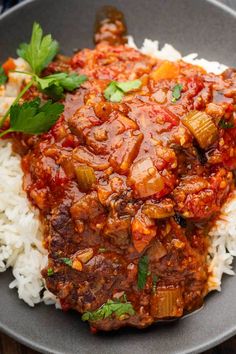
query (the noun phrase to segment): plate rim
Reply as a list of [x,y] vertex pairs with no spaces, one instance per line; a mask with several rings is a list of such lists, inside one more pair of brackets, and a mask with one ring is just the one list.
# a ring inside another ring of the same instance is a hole
[[[42,344],[36,343],[32,340],[27,337],[17,333],[16,330],[12,330],[9,326],[2,324],[1,319],[0,320],[0,331],[14,339],[21,344],[22,344],[34,350],[38,351],[43,354],[65,354],[65,352],[64,351],[52,350],[44,345]],[[218,345],[222,343],[233,336],[236,335],[236,323],[235,321],[235,325],[228,330],[229,331],[222,332],[222,336],[218,336],[218,338],[216,339],[212,339],[210,338],[207,342],[205,341],[204,343],[200,344],[189,351],[189,350],[182,351],[182,353],[180,354],[199,354]],[[9,268],[6,272],[10,272]],[[180,321],[185,320],[180,318]],[[29,1],[33,1],[35,0],[31,0]]]
[[[39,1],[40,0],[24,0],[24,1],[15,5],[11,8],[6,10],[4,13],[0,14],[0,21],[5,18],[7,17],[11,14],[15,12],[20,8],[32,3]],[[229,6],[217,0],[200,0],[206,2],[207,2],[217,7],[222,9],[223,11],[227,12],[232,16],[236,18],[236,10],[235,10]],[[199,1],[197,0],[190,0],[193,1]]]
[[[18,342],[34,350],[39,351],[44,354],[65,354],[64,352],[55,350],[51,350],[49,351],[47,347],[41,344],[37,343],[23,335],[17,333],[17,331],[10,328],[6,325],[2,323],[0,318],[0,331],[5,334],[9,336]],[[222,343],[236,334],[236,320],[235,325],[227,331],[222,332],[222,335],[215,339],[211,339],[207,342],[200,344],[190,351],[183,351],[182,354],[197,354],[209,349]],[[206,2],[218,8],[227,13],[236,19],[236,10],[227,5],[216,0],[201,0],[202,2]],[[28,5],[40,1],[38,0],[26,0],[7,10],[7,11],[0,15],[0,21],[1,21],[20,9]],[[200,1],[198,0],[190,0],[193,1]]]

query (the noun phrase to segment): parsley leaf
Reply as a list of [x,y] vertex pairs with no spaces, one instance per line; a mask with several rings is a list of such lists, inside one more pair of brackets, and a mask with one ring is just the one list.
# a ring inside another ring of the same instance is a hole
[[43,32],[41,26],[35,22],[33,28],[30,43],[22,43],[16,53],[22,58],[28,62],[31,67],[34,74],[39,75],[44,68],[50,63],[57,53],[59,48],[58,42],[52,39],[52,36],[49,34],[43,37]]
[[116,86],[116,82],[112,81],[107,87],[104,92],[104,97],[108,100],[112,102],[120,102],[122,99],[124,95],[124,93]]
[[50,98],[54,100],[55,101],[60,100],[64,95],[64,91],[63,87],[59,86],[55,84],[52,84],[47,88],[42,91],[45,94]]
[[40,89],[49,96],[55,99],[59,99],[63,97],[64,90],[71,91],[75,90],[77,88],[88,79],[87,76],[83,75],[78,75],[75,73],[68,74],[66,73],[57,73],[41,78],[35,75],[35,80],[37,83]]
[[172,92],[172,102],[175,102],[180,99],[181,95],[181,93],[183,86],[182,84],[176,84],[173,89]]
[[62,261],[67,265],[71,267],[72,265],[72,260],[69,258],[61,258]]
[[6,83],[7,79],[7,75],[6,75],[4,70],[2,66],[0,66],[0,85],[2,85]]
[[118,318],[123,315],[126,314],[131,316],[135,314],[135,310],[133,308],[132,304],[126,300],[124,301],[126,302],[120,302],[119,300],[113,301],[114,300],[109,300],[98,309],[94,311],[90,312],[91,311],[85,312],[82,316],[82,320],[85,321],[95,321],[104,319],[111,316],[113,314],[115,314]]
[[85,75],[78,75],[75,73],[71,73],[73,74],[66,74],[66,77],[60,80],[59,84],[66,90],[68,91],[72,91],[79,87],[80,87],[80,85],[84,83],[84,82],[88,80],[87,76]]
[[17,104],[12,105],[10,109],[10,128],[0,134],[2,136],[10,132],[22,132],[28,134],[40,134],[48,131],[56,122],[64,109],[63,105],[59,103],[54,103],[50,100],[45,103],[44,105],[40,106],[41,100],[38,98],[34,100],[21,104],[23,105]]
[[138,287],[139,289],[143,289],[145,286],[147,278],[148,268],[148,258],[147,256],[143,256],[139,259],[138,268]]
[[123,82],[118,82],[114,81],[110,82],[104,92],[104,95],[106,99],[112,102],[120,102],[122,99],[125,93],[127,93],[137,89],[140,88],[141,84],[142,84],[141,80],[135,80],[131,81]]
[[136,89],[140,88],[141,84],[142,84],[141,80],[138,79],[136,80],[124,82],[116,82],[116,86],[125,93],[129,92]]
[[220,125],[218,126],[224,129],[227,129],[234,128],[235,124],[234,126],[234,122],[230,121],[226,121],[226,120],[222,118],[219,123],[218,125]]
[[67,74],[63,73],[57,73],[55,74],[46,76],[41,78],[37,76],[35,76],[35,80],[39,86],[41,90],[44,90],[55,83],[56,82],[58,83],[60,80],[64,78]]

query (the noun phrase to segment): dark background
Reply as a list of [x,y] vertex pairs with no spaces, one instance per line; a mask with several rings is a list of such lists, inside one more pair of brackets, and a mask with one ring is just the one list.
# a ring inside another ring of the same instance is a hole
[[[25,346],[18,343],[14,340],[0,332],[0,354],[37,354],[37,352],[25,347]],[[236,354],[236,336],[222,344],[208,351],[202,354]],[[14,5],[25,0],[0,0],[0,12],[7,11],[7,9]],[[236,10],[236,0],[218,0],[221,2],[231,7]]]

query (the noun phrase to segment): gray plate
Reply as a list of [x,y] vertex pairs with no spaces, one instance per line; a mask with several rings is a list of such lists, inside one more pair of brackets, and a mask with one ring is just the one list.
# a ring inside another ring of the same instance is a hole
[[[145,37],[171,43],[185,54],[192,52],[198,52],[201,56],[211,60],[217,60],[230,65],[236,65],[236,13],[227,8],[212,1],[195,0],[101,0],[39,0],[18,6],[0,18],[0,62],[10,55],[14,56],[18,44],[28,38],[34,20],[39,21],[45,30],[51,33],[59,40],[63,52],[70,54],[73,48],[92,46],[92,31],[96,9],[101,6],[107,4],[115,5],[124,12],[127,20],[129,31],[140,45]],[[157,325],[142,331],[127,329],[115,333],[94,335],[90,334],[87,324],[81,322],[79,316],[74,313],[64,313],[53,308],[40,305],[32,309],[18,299],[15,291],[7,288],[12,275],[8,272],[0,275],[0,329],[28,346],[46,353],[82,354],[170,354],[197,353],[216,345],[236,333],[236,282],[234,278],[224,277],[222,293],[211,294],[206,301],[204,309],[189,317],[170,324]]]

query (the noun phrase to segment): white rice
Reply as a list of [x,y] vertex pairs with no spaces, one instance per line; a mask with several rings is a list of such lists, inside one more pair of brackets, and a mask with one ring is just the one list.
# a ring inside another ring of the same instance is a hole
[[223,207],[219,218],[210,233],[210,240],[211,244],[209,250],[209,270],[212,274],[209,278],[209,290],[221,290],[221,281],[223,273],[230,275],[234,275],[233,266],[232,268],[233,257],[236,257],[236,225],[235,221],[236,213],[236,193],[234,193],[232,197]]
[[[175,49],[172,45],[166,43],[160,50],[159,46],[159,42],[157,40],[153,41],[149,39],[145,39],[142,46],[140,50],[142,53],[156,57],[160,59],[172,61],[176,61],[181,59],[186,62],[194,65],[198,65],[204,68],[207,72],[211,72],[215,74],[219,74],[223,72],[228,67],[223,64],[213,61],[209,61],[203,58],[199,59],[197,53],[191,53],[184,57],[182,57],[180,52]],[[127,36],[128,42],[128,46],[133,48],[138,49],[134,41],[132,36]]]
[[[42,245],[42,232],[38,216],[38,210],[32,207],[29,202],[25,193],[22,189],[22,181],[23,173],[21,169],[21,161],[20,157],[12,152],[11,143],[8,141],[0,140],[0,236],[0,272],[4,272],[7,268],[11,267],[14,279],[9,286],[11,288],[17,288],[19,298],[25,301],[28,305],[33,306],[43,300],[46,304],[56,303],[56,297],[47,290],[43,291],[45,287],[41,274],[41,270],[47,265],[47,252]],[[9,73],[9,79],[6,86],[0,86],[0,115],[4,114],[17,96],[21,87],[23,80],[29,80],[29,76],[16,73]],[[29,66],[23,59],[19,58],[15,60],[16,70],[23,71],[29,71]]]
[[[22,177],[23,175],[20,164],[20,158],[11,151],[11,142],[0,141],[0,191],[1,195],[0,202],[0,272],[4,272],[7,268],[11,267],[14,279],[10,284],[10,288],[17,288],[19,298],[25,301],[28,305],[33,306],[43,300],[46,304],[51,304],[56,302],[56,298],[47,290],[44,291],[43,296],[39,296],[45,287],[41,274],[41,270],[47,265],[47,253],[42,244],[42,232],[38,218],[38,211],[30,205],[25,194],[22,189]],[[236,257],[236,224],[234,220],[236,216],[236,193],[235,197],[228,201],[222,210],[222,213],[214,228],[210,231],[211,242],[208,259],[209,265],[209,269],[212,274],[209,280],[209,290],[221,290],[221,280],[223,273],[233,275],[232,264],[234,255]],[[202,66],[206,71],[218,74],[225,70],[226,66],[217,62],[211,62],[204,59],[198,59],[195,53],[186,56],[182,58],[180,52],[170,45],[166,43],[160,50],[158,41],[152,41],[146,38],[140,50],[143,53],[154,56],[161,59],[166,59],[174,61],[181,59],[189,63]],[[6,87],[0,87],[0,116],[9,107],[17,94],[24,78],[19,74],[12,73]],[[17,66],[17,70],[28,70],[27,65],[23,60],[18,58],[15,62]],[[132,37],[128,37],[128,46],[137,48]]]
[[[16,155],[12,152],[11,143],[6,141],[0,141],[0,192],[1,196],[0,201],[0,272],[5,271],[8,267],[12,267],[12,272],[15,279],[9,284],[10,288],[17,288],[18,292],[19,298],[24,300],[27,304],[31,306],[42,301],[40,293],[44,288],[44,284],[41,275],[41,269],[47,265],[47,253],[42,244],[42,231],[40,227],[37,210],[31,207],[26,195],[22,189],[22,179],[23,175],[20,163],[20,157]],[[47,293],[45,299],[49,300]]]

